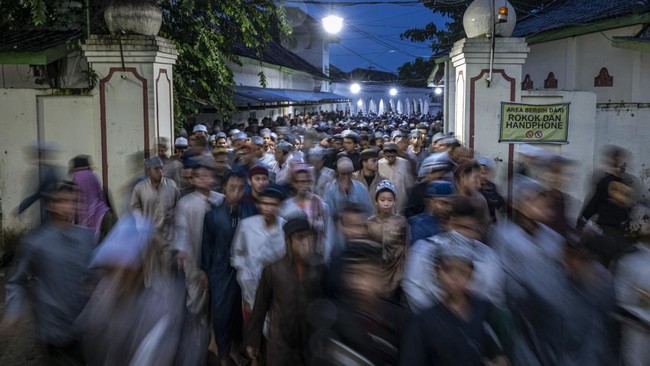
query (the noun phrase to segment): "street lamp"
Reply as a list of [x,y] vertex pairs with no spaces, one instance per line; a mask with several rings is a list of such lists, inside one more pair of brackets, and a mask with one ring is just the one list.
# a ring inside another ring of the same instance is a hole
[[392,96],[396,96],[398,93],[398,92],[396,88],[392,88],[389,90],[389,94]]
[[337,34],[342,29],[343,25],[343,18],[332,14],[322,18],[323,28],[324,26],[325,31],[331,34]]
[[358,94],[361,90],[361,86],[357,83],[353,83],[350,87],[350,91],[354,94]]
[[440,87],[436,87],[434,90],[434,94],[437,95],[441,95],[443,93],[443,89]]
[[357,105],[358,107],[362,107],[363,106],[363,102],[362,100],[358,100]]

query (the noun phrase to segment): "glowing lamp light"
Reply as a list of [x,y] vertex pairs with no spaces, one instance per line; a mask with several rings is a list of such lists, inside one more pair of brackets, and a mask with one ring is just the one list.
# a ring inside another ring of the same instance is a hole
[[362,107],[363,106],[363,102],[362,100],[358,100],[357,105],[358,107]]
[[392,88],[389,90],[389,94],[392,96],[396,96],[398,93],[398,92],[396,88]]
[[498,22],[501,23],[507,22],[508,16],[508,8],[507,6],[503,6],[499,8],[498,13]]
[[323,26],[326,32],[332,34],[334,34],[339,33],[343,26],[343,18],[336,15],[331,15],[324,17],[322,20]]
[[350,86],[350,91],[355,94],[359,93],[361,90],[361,86],[357,83],[355,83]]
[[434,90],[434,94],[437,95],[441,95],[443,93],[443,89],[440,87],[436,87]]

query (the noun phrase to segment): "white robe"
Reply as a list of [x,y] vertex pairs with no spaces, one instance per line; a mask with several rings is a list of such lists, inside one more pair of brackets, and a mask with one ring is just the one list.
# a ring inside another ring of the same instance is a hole
[[282,226],[285,220],[278,216],[275,227],[268,228],[265,223],[262,215],[257,215],[243,219],[240,223],[232,243],[231,252],[231,264],[237,271],[237,279],[242,291],[242,297],[250,307],[252,309],[254,305],[255,294],[260,280],[263,269],[268,265],[282,258],[285,254],[285,244]]
[[385,158],[380,159],[378,167],[379,174],[389,180],[395,187],[397,191],[396,196],[395,205],[397,213],[403,213],[408,201],[408,194],[414,182],[409,161],[400,157],[396,157],[396,161],[393,165],[389,165],[387,159]]

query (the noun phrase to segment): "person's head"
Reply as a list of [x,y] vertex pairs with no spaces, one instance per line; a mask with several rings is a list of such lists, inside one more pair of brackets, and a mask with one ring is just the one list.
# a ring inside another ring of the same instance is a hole
[[435,270],[440,286],[445,298],[459,298],[466,295],[468,292],[474,269],[473,258],[473,254],[469,248],[462,245],[447,244],[439,246],[436,251],[435,258]]
[[395,142],[397,146],[399,152],[406,152],[408,148],[409,144],[409,140],[406,138],[400,138]]
[[392,213],[395,206],[396,189],[394,185],[388,180],[382,180],[377,186],[375,196],[375,203],[378,212],[384,214],[388,214]]
[[525,176],[517,175],[514,180],[513,187],[513,200],[512,205],[517,218],[524,218],[536,222],[547,223],[551,221],[552,212],[549,205],[550,202],[543,186],[531,178]]
[[176,154],[181,155],[187,150],[188,146],[188,141],[186,138],[182,137],[178,137],[175,141],[174,145]]
[[275,157],[277,162],[282,164],[286,162],[287,157],[289,153],[293,150],[294,146],[286,141],[282,140],[276,145],[275,150]]
[[491,181],[493,168],[493,163],[487,159],[481,159],[483,160],[479,160],[480,166],[480,184],[483,184],[482,185],[486,184]]
[[444,151],[443,146],[441,143],[442,140],[448,136],[441,132],[438,132],[433,136],[431,141],[432,145],[432,149],[434,153],[438,153]]
[[348,134],[343,138],[343,147],[346,153],[351,153],[355,152],[359,138],[357,134],[352,132]]
[[410,145],[420,147],[418,146],[422,146],[423,138],[422,132],[421,131],[416,129],[417,130],[412,130],[410,134],[409,135],[409,139]]
[[198,124],[193,127],[193,135],[196,136],[201,136],[205,138],[206,138],[206,142],[207,144],[208,132],[206,125]]
[[313,182],[312,174],[305,164],[297,165],[297,169],[293,172],[292,177],[292,187],[296,193],[299,197],[303,197],[310,192]]
[[360,158],[362,165],[363,171],[375,173],[378,171],[378,151],[373,148],[363,150],[360,154]]
[[227,138],[224,133],[219,133],[217,136],[215,144],[215,148],[226,148],[228,147],[228,143]]
[[251,145],[252,144],[246,143],[240,145],[240,147],[236,150],[239,161],[239,163],[243,165],[248,167],[249,166],[253,163],[254,158]]
[[236,206],[239,202],[243,196],[244,192],[246,178],[245,174],[239,171],[228,171],[225,176],[223,182],[223,192],[225,196],[225,200],[228,204],[232,206]]
[[287,197],[281,187],[276,185],[267,185],[261,193],[257,203],[259,213],[268,221],[271,221],[275,219],[278,213],[281,202]]
[[209,157],[201,156],[196,158],[194,163],[192,167],[192,179],[191,181],[195,188],[199,190],[211,190],[214,186],[216,180],[215,177],[215,165],[214,160]]
[[605,145],[602,149],[602,156],[604,165],[609,169],[615,172],[619,172],[621,173],[625,172],[630,155],[629,151],[621,147],[614,145]]
[[72,223],[76,219],[78,200],[77,187],[73,182],[67,181],[59,184],[48,194],[46,202],[47,202],[47,210],[51,218],[57,221]]
[[367,226],[368,214],[360,207],[353,204],[348,204],[339,217],[339,224],[342,232],[347,240],[360,239],[366,239],[368,236],[368,230]]
[[397,157],[398,146],[394,143],[386,143],[388,144],[384,144],[384,151],[383,149],[384,156],[387,161],[389,165],[391,165],[395,164]]
[[248,138],[248,136],[243,132],[238,132],[234,134],[233,133],[232,142],[232,148],[236,150],[239,150],[241,146],[245,144]]
[[434,215],[438,217],[441,221],[446,222],[448,221],[452,208],[455,191],[453,184],[446,181],[433,181],[427,185],[426,202],[427,209]]
[[287,247],[287,251],[295,260],[306,261],[313,257],[315,251],[314,238],[314,232],[309,222],[306,217],[289,218],[283,226],[283,230],[285,235],[285,240]]
[[337,152],[343,148],[343,143],[344,141],[341,135],[335,135],[332,139],[331,144],[332,148],[336,150]]
[[201,134],[197,135],[195,135],[193,141],[194,141],[192,149],[197,154],[203,153],[207,148],[208,144],[207,137]]
[[257,158],[262,158],[264,155],[264,148],[265,144],[263,139],[259,136],[253,136],[251,139],[251,145],[253,156]]
[[469,197],[457,195],[453,197],[451,210],[449,213],[449,219],[447,225],[449,231],[454,231],[465,237],[477,240],[483,240],[485,225],[481,216],[482,212],[478,206]]
[[459,194],[465,194],[470,195],[476,193],[480,188],[480,165],[475,161],[473,161],[468,163],[460,165],[455,169],[454,174],[454,178],[456,183],[457,189]]
[[223,148],[215,148],[212,153],[215,163],[215,170],[219,173],[221,174],[225,172],[228,168],[228,160],[227,149]]
[[439,156],[439,154],[434,154],[424,159],[422,163],[418,172],[418,177],[424,178],[424,182],[431,182],[439,180],[443,180],[445,176],[452,168],[452,163],[446,158]]
[[160,182],[163,176],[163,163],[160,157],[156,156],[145,160],[145,170],[149,178],[154,182]]
[[89,155],[78,155],[71,159],[69,163],[69,168],[70,172],[72,172],[92,169],[92,165],[91,158]]
[[248,173],[249,179],[248,181],[252,191],[256,195],[260,195],[268,184],[270,183],[269,177],[269,173],[268,169],[262,166],[256,165],[249,169]]
[[354,171],[354,167],[352,162],[349,158],[345,157],[340,157],[337,161],[337,178],[340,183],[346,182],[350,182],[352,174]]
[[370,140],[368,135],[362,135],[364,136],[360,136],[359,143],[359,147],[362,151],[369,148],[370,146]]
[[315,169],[320,170],[324,164],[324,160],[326,151],[325,149],[319,146],[317,147],[311,148],[308,153],[308,159],[310,164],[312,164]]
[[168,142],[167,138],[161,137],[160,137],[156,146],[157,148],[157,155],[162,158],[165,158],[167,155],[168,146]]
[[360,241],[348,246],[342,255],[343,263],[343,279],[344,287],[353,298],[364,300],[370,300],[387,297],[388,286],[386,278],[383,274],[384,269],[381,244],[369,241]]

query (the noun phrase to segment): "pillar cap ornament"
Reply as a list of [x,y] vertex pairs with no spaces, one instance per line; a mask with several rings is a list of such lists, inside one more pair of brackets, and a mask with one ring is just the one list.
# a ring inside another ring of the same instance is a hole
[[162,12],[155,0],[114,0],[104,9],[104,18],[109,31],[112,35],[127,34],[135,34],[149,36],[155,36],[159,33],[162,22]]
[[[463,27],[468,38],[473,38],[490,36],[492,33],[493,22],[496,22],[496,35],[502,37],[508,37],[512,36],[517,20],[516,12],[514,8],[508,1],[500,0],[475,0],[469,6],[465,12],[463,18]],[[504,6],[508,8],[507,14],[507,21],[503,22],[498,22],[499,8]]]

